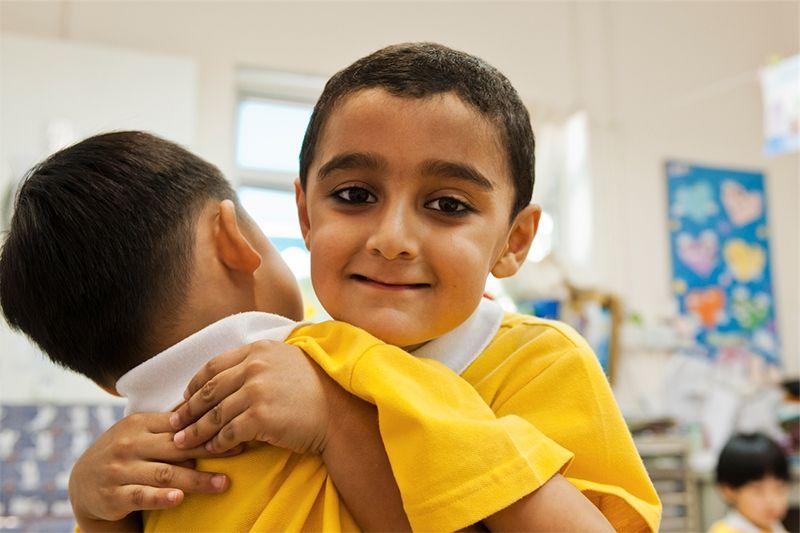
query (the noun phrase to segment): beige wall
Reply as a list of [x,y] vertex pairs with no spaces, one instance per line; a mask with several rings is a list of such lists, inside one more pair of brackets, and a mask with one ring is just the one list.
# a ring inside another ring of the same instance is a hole
[[472,52],[495,64],[509,76],[533,111],[535,123],[585,108],[591,118],[591,168],[594,232],[588,261],[574,269],[583,280],[617,291],[634,308],[648,317],[658,317],[670,304],[664,161],[671,157],[706,163],[762,169],[767,173],[776,296],[787,367],[797,373],[800,323],[798,184],[799,154],[769,158],[761,154],[761,106],[756,70],[774,55],[787,56],[798,52],[798,4],[794,2],[543,3],[407,2],[384,3],[304,2],[280,3],[99,2],[17,3],[0,3],[0,28],[10,31],[188,56],[197,62],[199,83],[196,149],[228,171],[232,171],[235,66],[248,65],[326,75],[380,46],[398,41],[433,40]]

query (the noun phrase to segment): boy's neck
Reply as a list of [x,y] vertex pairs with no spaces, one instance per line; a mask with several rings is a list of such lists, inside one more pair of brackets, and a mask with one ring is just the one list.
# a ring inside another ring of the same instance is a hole
[[190,335],[144,361],[119,378],[115,385],[119,394],[128,398],[127,412],[158,411],[168,410],[181,402],[182,394],[191,377],[207,362],[225,352],[262,339],[282,341],[298,326],[296,322],[276,315],[257,312],[248,312],[225,317]]
[[157,322],[159,331],[148,348],[146,359],[154,356],[177,344],[195,333],[224,318],[235,314],[257,310],[252,307],[228,300],[229,301],[219,301],[212,305],[197,305],[197,303],[182,306],[182,310],[172,319],[161,320]]
[[408,346],[403,346],[402,349],[407,352],[412,352],[433,341],[437,339],[434,339],[436,338],[420,343]]

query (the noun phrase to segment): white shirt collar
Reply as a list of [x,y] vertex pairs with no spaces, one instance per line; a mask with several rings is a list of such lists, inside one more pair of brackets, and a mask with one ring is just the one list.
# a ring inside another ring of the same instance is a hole
[[[227,351],[263,339],[283,341],[299,324],[281,316],[259,312],[248,312],[230,316],[210,325],[132,369],[120,378],[116,384],[117,391],[128,400],[125,413],[168,411],[183,402],[183,392],[193,376],[206,362]],[[458,327],[411,352],[416,356],[434,359],[442,363],[458,374],[462,373],[490,343],[498,330],[503,318],[502,307],[487,299],[482,299],[474,313]]]
[[480,304],[470,317],[459,326],[445,334],[428,342],[416,350],[412,352],[415,356],[434,359],[442,363],[458,374],[462,373],[478,356],[487,347],[498,331],[502,322],[504,313],[501,307],[492,301],[482,297]]
[[[724,523],[732,529],[740,533],[761,533],[763,530],[754,524],[734,508],[724,517]],[[781,522],[778,522],[773,525],[770,531],[773,533],[787,533]]]
[[230,316],[216,322],[197,332],[127,372],[116,383],[116,390],[128,399],[125,413],[168,411],[183,401],[183,392],[193,376],[206,362],[227,351],[263,339],[283,341],[299,323],[277,315],[259,312],[247,312]]

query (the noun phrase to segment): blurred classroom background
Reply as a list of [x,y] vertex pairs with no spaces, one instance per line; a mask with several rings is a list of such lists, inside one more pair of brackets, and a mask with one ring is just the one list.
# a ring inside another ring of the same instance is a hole
[[[734,431],[765,431],[793,454],[793,504],[785,525],[797,531],[798,376],[800,372],[800,219],[800,10],[798,2],[599,2],[595,3],[455,2],[5,2],[0,7],[0,232],[10,219],[15,189],[27,169],[51,152],[92,134],[115,129],[144,129],[180,143],[219,166],[236,185],[243,203],[283,254],[304,287],[308,318],[325,318],[310,286],[308,258],[295,217],[292,183],[296,175],[298,150],[312,107],[328,77],[361,56],[391,43],[433,40],[484,58],[508,75],[530,110],[537,139],[537,178],[533,199],[545,208],[539,235],[524,270],[510,281],[489,280],[487,291],[506,308],[564,320],[576,326],[595,347],[664,503],[663,531],[701,531],[726,512],[714,488],[712,471],[720,448]],[[15,531],[69,531],[71,522],[66,484],[72,462],[99,432],[121,417],[121,404],[85,379],[54,367],[23,337],[0,322],[0,529]]]

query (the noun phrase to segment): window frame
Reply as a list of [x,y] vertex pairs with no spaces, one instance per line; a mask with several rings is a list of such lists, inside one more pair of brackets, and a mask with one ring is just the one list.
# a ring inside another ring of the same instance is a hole
[[254,169],[240,166],[237,159],[239,142],[240,106],[244,101],[268,101],[313,107],[321,94],[327,79],[326,77],[316,75],[248,67],[242,67],[237,70],[237,87],[234,110],[234,128],[233,143],[234,167],[238,186],[258,187],[283,191],[292,191],[294,182],[298,177],[297,173],[291,172]]

